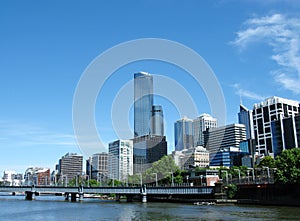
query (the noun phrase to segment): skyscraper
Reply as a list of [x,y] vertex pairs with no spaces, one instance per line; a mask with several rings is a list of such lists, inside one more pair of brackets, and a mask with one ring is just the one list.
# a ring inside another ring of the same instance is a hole
[[246,128],[246,139],[254,139],[254,131],[253,118],[253,114],[252,110],[248,110],[246,107],[241,104],[240,105],[240,112],[238,114],[238,120],[239,124],[244,124]]
[[208,114],[204,113],[205,114],[201,114],[200,116],[193,120],[194,144],[195,148],[197,146],[203,146],[204,144],[204,136],[203,132],[205,132],[207,128],[216,128],[217,126],[217,119]]
[[158,105],[155,105],[153,106],[152,107],[151,127],[151,134],[154,135],[160,136],[164,136],[164,118],[163,113],[162,106]]
[[274,151],[272,141],[271,122],[278,119],[282,116],[283,117],[288,117],[299,113],[299,102],[278,97],[271,97],[266,99],[260,103],[254,104],[253,111],[253,116],[254,132],[256,144],[256,150],[261,154],[274,156]]
[[300,115],[295,115],[297,116],[291,116],[284,118],[282,116],[278,119],[271,122],[272,140],[273,147],[274,153],[274,157],[275,157],[280,154],[283,150],[290,149],[297,147],[299,147],[300,141]]
[[[245,125],[239,124],[231,124],[220,127],[208,129],[204,134],[204,144],[209,152],[210,166],[228,166],[232,165],[230,161],[230,155],[234,153],[233,149],[239,150],[240,142],[246,140],[246,132]],[[227,161],[225,164],[224,160]],[[225,153],[227,154],[222,154]]]
[[149,74],[145,72],[134,73],[134,137],[142,136],[151,134],[151,122],[153,103],[153,77]]
[[193,138],[193,122],[192,120],[185,117],[180,120],[176,121],[174,125],[174,129],[175,147],[175,151],[180,151],[184,149],[189,149],[187,148],[193,147],[194,143]]
[[118,140],[113,142],[109,143],[108,165],[108,174],[109,178],[121,181],[125,181],[127,179],[128,175],[132,175],[133,173],[133,141],[131,140]]

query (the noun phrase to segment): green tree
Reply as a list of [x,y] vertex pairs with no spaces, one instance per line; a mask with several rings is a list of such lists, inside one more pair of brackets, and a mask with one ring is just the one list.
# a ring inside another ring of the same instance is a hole
[[277,169],[275,179],[276,177],[276,182],[287,184],[285,183],[300,183],[300,149],[298,148],[294,148],[292,149],[284,150],[280,155],[276,157],[276,159],[275,164]]
[[276,167],[274,158],[270,156],[267,156],[263,158],[257,166],[257,167],[261,168],[265,167],[274,168]]

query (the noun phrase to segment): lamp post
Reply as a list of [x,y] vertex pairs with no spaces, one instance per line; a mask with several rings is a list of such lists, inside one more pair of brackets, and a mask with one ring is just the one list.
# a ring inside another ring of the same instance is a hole
[[238,169],[233,169],[238,171],[238,178],[240,184],[241,175],[240,177],[240,170]]
[[189,184],[189,175],[186,176],[187,182],[188,186]]
[[[102,185],[102,181],[101,174],[99,171],[97,174],[97,182],[99,182],[99,186],[101,187]],[[100,183],[99,181],[100,179]]]
[[157,173],[152,173],[155,174],[156,188],[158,186]]
[[143,183],[142,177],[142,173],[139,173],[140,177],[140,182],[141,188]]
[[267,169],[267,173],[268,183],[270,183],[270,171],[269,167],[265,167],[265,165],[263,168]]
[[200,175],[200,181],[202,187],[203,185],[202,180],[203,176],[204,175]]
[[255,183],[255,178],[254,169],[252,168],[248,168],[248,170],[252,170],[253,183]]
[[171,185],[173,188],[174,184],[174,178],[172,170],[171,172],[169,172],[171,175]]

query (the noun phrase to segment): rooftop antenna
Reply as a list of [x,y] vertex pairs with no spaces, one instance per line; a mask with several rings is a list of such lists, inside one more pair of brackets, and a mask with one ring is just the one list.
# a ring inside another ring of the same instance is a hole
[[242,99],[242,94],[240,92],[239,96],[240,94],[240,105],[242,105],[243,104]]

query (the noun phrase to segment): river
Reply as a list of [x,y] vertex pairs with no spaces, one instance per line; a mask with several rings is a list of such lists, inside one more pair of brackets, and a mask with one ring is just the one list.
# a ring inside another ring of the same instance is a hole
[[233,221],[244,220],[254,221],[279,220],[300,220],[300,209],[296,207],[255,206],[251,205],[222,205],[200,206],[184,203],[155,203],[149,202],[144,204],[137,202],[132,203],[111,201],[95,199],[86,199],[82,202],[66,202],[63,197],[37,197],[36,200],[30,201],[24,200],[24,196],[0,196],[0,221],[11,220],[28,220],[32,221],[37,220],[70,220],[74,221],[89,220],[93,221],[106,220],[196,220],[210,220],[208,221],[223,220]]

